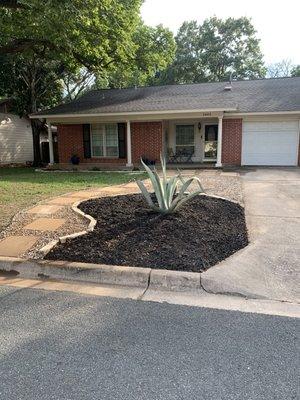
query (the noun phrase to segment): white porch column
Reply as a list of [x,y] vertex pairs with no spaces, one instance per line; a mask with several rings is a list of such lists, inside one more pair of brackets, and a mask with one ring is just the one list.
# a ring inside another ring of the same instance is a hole
[[223,116],[220,116],[218,120],[218,135],[217,152],[217,161],[215,165],[217,167],[221,167],[222,165],[222,124]]
[[52,132],[51,125],[51,124],[48,120],[47,122],[48,128],[48,132],[49,150],[49,164],[54,164],[54,159],[53,142]]
[[133,166],[132,161],[132,156],[131,139],[131,127],[129,119],[127,122],[127,156],[127,162],[126,166],[129,167]]

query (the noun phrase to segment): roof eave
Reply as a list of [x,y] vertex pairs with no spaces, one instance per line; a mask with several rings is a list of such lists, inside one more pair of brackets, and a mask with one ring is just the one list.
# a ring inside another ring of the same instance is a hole
[[178,110],[168,110],[146,111],[139,111],[121,112],[99,113],[88,113],[86,114],[82,113],[78,113],[46,114],[48,113],[42,114],[33,114],[29,116],[32,119],[39,119],[43,118],[48,119],[57,118],[92,117],[115,117],[120,116],[120,117],[140,115],[157,115],[172,114],[191,113],[189,114],[212,112],[235,112],[239,109],[236,107],[234,108],[220,108],[198,109],[190,109],[186,110],[182,109]]

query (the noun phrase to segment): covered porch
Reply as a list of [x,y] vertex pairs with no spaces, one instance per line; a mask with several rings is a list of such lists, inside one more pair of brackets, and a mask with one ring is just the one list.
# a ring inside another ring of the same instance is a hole
[[179,113],[173,112],[158,114],[115,116],[100,116],[78,117],[70,119],[51,120],[47,119],[48,125],[48,132],[50,164],[54,163],[53,141],[51,123],[58,123],[58,134],[59,162],[62,167],[68,167],[72,154],[76,154],[80,161],[80,168],[96,166],[100,168],[126,168],[131,169],[141,166],[141,159],[147,160],[151,164],[159,165],[161,153],[169,165],[175,168],[205,168],[222,166],[222,129],[224,110],[213,111],[204,111]]
[[162,122],[163,132],[163,153],[169,165],[184,167],[188,168],[189,166],[196,167],[222,167],[222,161],[221,157],[222,149],[222,129],[223,115],[209,115],[196,118],[175,119],[165,120]]

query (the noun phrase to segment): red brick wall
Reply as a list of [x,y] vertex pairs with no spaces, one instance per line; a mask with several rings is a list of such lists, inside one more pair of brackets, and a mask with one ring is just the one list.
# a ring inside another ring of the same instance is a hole
[[77,154],[82,161],[83,157],[83,136],[82,125],[58,125],[58,143],[59,163],[69,163],[72,154]]
[[92,158],[86,159],[84,158],[83,135],[83,128],[82,124],[77,124],[75,125],[58,125],[58,141],[59,163],[62,164],[66,164],[70,163],[70,159],[73,154],[77,154],[80,158],[80,164],[84,163],[91,164],[113,164],[126,165],[126,159],[112,158]]
[[162,150],[162,145],[163,141],[162,134],[162,122],[132,122],[131,125],[131,131],[132,153],[132,161],[134,164],[138,164],[143,156],[151,160],[159,161]]
[[[141,156],[144,156],[152,160],[158,161],[162,150],[162,122],[131,122],[132,163],[139,164]],[[86,163],[91,164],[113,164],[126,165],[126,159],[112,158],[94,158],[86,159],[84,158],[83,137],[83,128],[81,124],[72,125],[58,125],[58,141],[59,163],[64,164],[70,163],[71,154],[77,154],[80,158],[80,164]]]
[[222,132],[222,165],[241,165],[242,138],[242,119],[241,118],[237,119],[223,119]]

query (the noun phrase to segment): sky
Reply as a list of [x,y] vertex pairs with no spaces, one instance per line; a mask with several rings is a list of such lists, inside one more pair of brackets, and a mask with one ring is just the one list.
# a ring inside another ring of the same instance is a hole
[[261,40],[261,48],[264,55],[264,60],[267,65],[281,61],[283,59],[289,59],[294,64],[300,64],[300,0],[286,0],[282,1],[274,0],[210,0],[206,1],[196,0],[145,0],[142,9],[142,17],[146,24],[154,26],[160,23],[169,28],[175,33],[184,21],[196,20],[200,23],[205,19],[215,15],[220,18],[247,16],[251,18],[254,26],[257,31],[257,35]]

